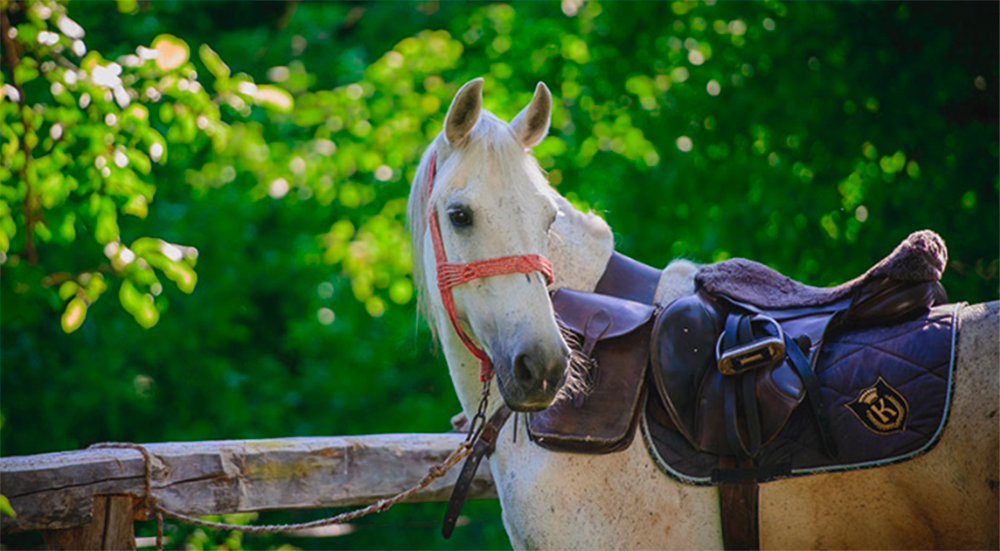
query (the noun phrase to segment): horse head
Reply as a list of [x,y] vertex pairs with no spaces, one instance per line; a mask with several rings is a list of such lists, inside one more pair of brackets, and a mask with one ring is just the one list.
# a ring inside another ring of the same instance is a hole
[[[557,327],[547,289],[552,280],[551,266],[546,259],[549,229],[557,215],[557,196],[530,152],[548,133],[552,100],[548,88],[539,82],[532,100],[509,124],[482,108],[482,78],[465,83],[453,99],[442,131],[424,153],[411,193],[408,209],[413,243],[415,276],[430,323],[447,350],[461,349],[460,339],[471,354],[480,359],[480,379],[487,379],[495,373],[503,400],[515,411],[534,411],[546,408],[552,402],[565,377],[568,349]],[[456,374],[455,358],[448,356],[454,379],[473,380],[475,361],[460,361],[463,373]]]

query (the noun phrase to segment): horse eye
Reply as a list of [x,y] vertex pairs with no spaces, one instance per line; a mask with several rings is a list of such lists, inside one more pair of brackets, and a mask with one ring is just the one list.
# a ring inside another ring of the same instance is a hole
[[471,226],[473,221],[471,212],[464,207],[451,207],[448,212],[449,218],[453,226],[458,228],[462,228]]

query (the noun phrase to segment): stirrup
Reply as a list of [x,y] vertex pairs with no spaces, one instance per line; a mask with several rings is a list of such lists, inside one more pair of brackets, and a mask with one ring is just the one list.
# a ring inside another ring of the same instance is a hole
[[772,318],[764,315],[756,315],[752,321],[761,321],[768,322],[776,328],[777,332],[776,336],[771,335],[759,338],[747,343],[722,351],[722,347],[725,331],[720,335],[717,341],[716,350],[717,365],[720,372],[725,375],[736,375],[751,370],[770,366],[784,359],[785,355],[784,335],[780,324]]

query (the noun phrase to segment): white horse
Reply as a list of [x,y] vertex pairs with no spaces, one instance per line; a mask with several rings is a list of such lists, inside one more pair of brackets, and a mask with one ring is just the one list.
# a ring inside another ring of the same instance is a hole
[[[577,210],[551,188],[529,150],[547,136],[552,99],[546,86],[540,82],[530,103],[509,125],[482,108],[482,79],[467,82],[452,101],[443,129],[422,158],[411,193],[409,207],[416,279],[430,323],[441,342],[457,393],[467,417],[475,413],[480,398],[479,361],[468,351],[449,322],[436,284],[436,266],[428,224],[430,208],[439,213],[442,242],[450,262],[466,262],[506,255],[545,254],[554,266],[555,286],[592,292],[614,248],[611,230],[601,218]],[[899,464],[872,469],[810,475],[760,485],[760,535],[762,548],[953,548],[999,548],[998,510],[998,408],[998,302],[967,307],[962,311],[951,417],[938,445],[929,453]],[[503,522],[515,549],[685,549],[722,547],[717,488],[682,485],[659,472],[638,436],[626,450],[602,456],[551,452],[532,443],[523,424],[506,423],[489,463],[503,509]],[[479,279],[453,288],[455,309],[464,332],[492,358],[502,398],[514,411],[535,411],[552,402],[565,364],[566,346],[557,328],[544,280],[538,275],[509,274]],[[695,264],[677,259],[663,270],[655,301],[664,304],[694,291]],[[428,197],[430,159],[437,158],[432,194]]]

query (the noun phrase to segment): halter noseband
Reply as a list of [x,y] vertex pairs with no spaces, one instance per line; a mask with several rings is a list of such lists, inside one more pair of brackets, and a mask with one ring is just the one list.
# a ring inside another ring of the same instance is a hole
[[[480,360],[480,381],[485,382],[492,374],[492,362],[484,350],[477,346],[465,332],[459,323],[451,288],[477,279],[504,274],[542,272],[550,286],[554,282],[553,266],[543,255],[533,254],[505,256],[465,263],[452,263],[447,260],[441,236],[436,209],[429,205],[430,215],[429,224],[435,256],[438,286],[443,304],[453,328],[470,353]],[[427,197],[429,202],[433,186],[436,163],[436,153],[432,153],[429,163]]]

